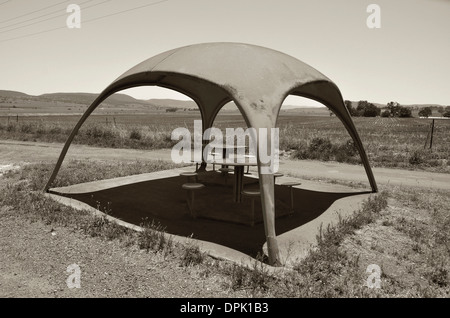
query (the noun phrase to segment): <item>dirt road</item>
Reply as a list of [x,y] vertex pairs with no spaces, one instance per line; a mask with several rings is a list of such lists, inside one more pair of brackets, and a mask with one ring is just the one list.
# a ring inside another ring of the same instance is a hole
[[[326,162],[302,160],[281,160],[279,170],[283,173],[302,178],[327,179],[361,183],[370,187],[363,166],[345,164],[334,162]],[[63,146],[61,143],[49,143],[0,140],[0,166],[33,162],[56,162]],[[450,174],[382,168],[373,168],[375,178],[380,189],[386,184],[450,190]],[[99,160],[144,161],[160,159],[165,160],[171,160],[170,150],[152,150],[114,149],[86,146],[73,144],[69,149],[66,160],[79,159]]]

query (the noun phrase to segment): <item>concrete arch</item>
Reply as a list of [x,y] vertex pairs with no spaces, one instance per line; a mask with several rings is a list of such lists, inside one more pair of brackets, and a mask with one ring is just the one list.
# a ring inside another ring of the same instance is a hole
[[[311,99],[321,103],[326,106],[335,113],[335,114],[341,121],[354,142],[355,145],[359,153],[369,181],[371,188],[374,193],[378,191],[377,185],[366,153],[364,147],[348,110],[345,106],[341,93],[335,84],[330,82],[312,82],[292,90],[291,94]],[[320,92],[326,91],[326,85],[331,87],[329,94],[320,96]],[[333,107],[333,105],[340,105],[340,108]]]
[[[89,116],[107,97],[121,90],[138,86],[153,85],[175,90],[192,98],[200,108],[204,130],[211,127],[218,112],[227,102],[232,101],[236,104],[248,126],[257,129],[274,129],[283,100],[290,94],[310,98],[320,102],[336,113],[350,134],[357,146],[373,191],[377,191],[376,183],[361,141],[342,98],[340,91],[332,81],[312,67],[292,57],[281,52],[258,46],[240,43],[206,43],[182,47],[159,54],[137,65],[119,77],[102,92],[87,109],[73,129],[64,146],[50,178],[44,190],[48,190],[56,177],[69,147],[78,131]],[[261,199],[269,260],[273,266],[280,263],[275,230],[274,192],[274,179],[272,174],[262,173],[263,165],[257,153],[258,171],[260,181]],[[269,133],[266,138],[271,142]]]

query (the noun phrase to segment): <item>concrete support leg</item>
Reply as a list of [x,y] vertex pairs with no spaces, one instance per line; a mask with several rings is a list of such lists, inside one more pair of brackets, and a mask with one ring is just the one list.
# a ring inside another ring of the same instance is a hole
[[277,266],[281,265],[279,252],[275,229],[275,206],[274,185],[274,181],[273,174],[261,174],[261,171],[259,175],[260,181],[260,187],[262,208],[266,239],[268,252],[269,264],[273,266]]

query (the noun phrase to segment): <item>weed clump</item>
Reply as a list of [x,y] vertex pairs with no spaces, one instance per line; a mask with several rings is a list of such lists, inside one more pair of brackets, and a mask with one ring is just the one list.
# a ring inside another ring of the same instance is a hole
[[251,268],[249,268],[235,264],[233,264],[228,273],[231,281],[230,286],[233,290],[248,289],[254,294],[258,291],[266,291],[270,288],[270,283],[273,279],[268,270],[265,266],[263,261],[263,257],[259,254],[256,258]]
[[144,222],[140,225],[143,227],[143,231],[140,232],[138,238],[138,244],[139,248],[148,251],[146,252],[152,251],[156,253],[161,251],[165,255],[170,253],[173,249],[173,242],[172,238],[165,233],[165,229],[160,223],[155,223],[153,219],[150,223],[148,220],[144,220]]
[[191,265],[197,265],[202,264],[206,257],[206,254],[201,251],[198,245],[190,244],[188,244],[184,249],[181,258],[181,265],[185,267],[187,267]]

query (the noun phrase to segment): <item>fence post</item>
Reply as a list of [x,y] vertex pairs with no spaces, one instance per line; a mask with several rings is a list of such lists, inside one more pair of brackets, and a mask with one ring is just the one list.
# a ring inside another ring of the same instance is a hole
[[434,124],[435,120],[433,118],[432,123],[431,133],[430,144],[430,149],[432,149],[433,138],[434,128]]

